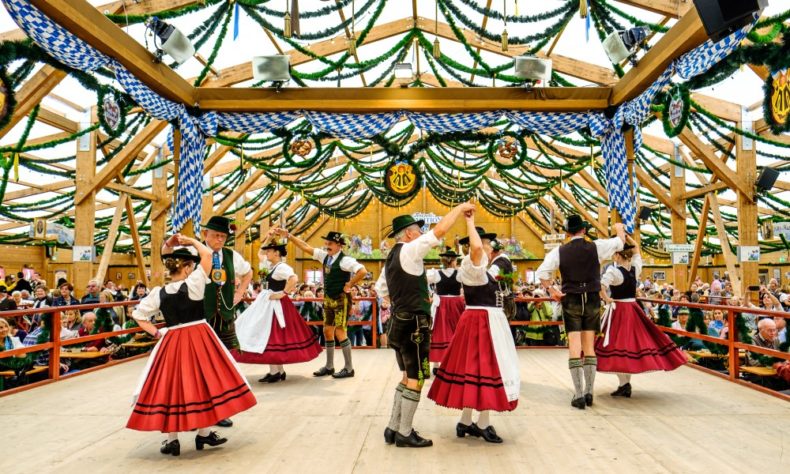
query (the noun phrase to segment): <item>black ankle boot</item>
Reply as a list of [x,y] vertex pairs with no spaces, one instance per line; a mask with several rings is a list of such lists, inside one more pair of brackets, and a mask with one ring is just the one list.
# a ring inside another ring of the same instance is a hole
[[178,439],[171,442],[163,441],[162,446],[160,449],[161,453],[166,455],[179,456],[180,454],[180,444]]
[[614,397],[620,397],[618,396],[629,398],[631,397],[632,389],[630,383],[626,383],[625,385],[619,386],[617,390],[611,393],[610,395]]
[[593,405],[593,395],[591,394],[585,394],[584,397],[585,402],[588,407]]
[[227,438],[220,438],[218,434],[214,431],[211,431],[208,436],[204,436],[196,435],[195,439],[196,445],[196,450],[202,450],[205,445],[213,446],[217,446],[223,444],[227,442]]
[[583,397],[578,397],[580,398],[576,398],[572,399],[571,404],[573,407],[584,410],[586,406],[585,398]]

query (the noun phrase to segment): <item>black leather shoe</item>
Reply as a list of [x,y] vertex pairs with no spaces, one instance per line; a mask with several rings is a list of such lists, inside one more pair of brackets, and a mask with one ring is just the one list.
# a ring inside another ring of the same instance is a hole
[[204,445],[217,446],[223,444],[227,442],[227,438],[220,438],[216,431],[211,431],[209,435],[204,437],[199,435],[195,437],[196,448],[198,451],[203,449]]
[[384,435],[385,443],[389,445],[391,445],[395,443],[396,431],[391,429],[387,426],[384,431]]
[[354,377],[355,373],[353,369],[349,371],[345,368],[338,372],[339,373],[332,374],[332,377],[338,379],[345,378]]
[[161,453],[166,455],[179,456],[180,454],[180,445],[179,440],[175,440],[171,442],[163,441],[162,446],[160,449]]
[[224,427],[224,428],[228,428],[233,426],[233,424],[232,420],[228,419],[225,419],[218,421],[215,426]]
[[498,436],[494,428],[490,425],[484,429],[479,428],[475,423],[471,424],[477,429],[485,441],[491,443],[501,443],[503,442],[502,438]]
[[619,396],[629,398],[631,397],[632,389],[630,383],[626,383],[625,385],[619,386],[617,390],[611,393],[610,395],[614,397],[618,397]]
[[270,373],[258,380],[259,382],[264,383],[271,383],[271,380],[276,377],[279,379],[279,373],[275,374]]
[[407,447],[420,448],[429,447],[433,445],[432,440],[427,439],[423,438],[414,430],[412,430],[409,436],[403,436],[398,432],[395,436],[395,443],[397,447]]
[[585,403],[588,407],[593,405],[593,395],[591,394],[585,394],[584,397]]
[[574,407],[580,409],[585,409],[586,405],[584,397],[578,397],[580,398],[576,398],[572,399],[571,404]]
[[468,435],[474,437],[478,437],[482,436],[482,433],[475,423],[471,423],[469,426],[459,422],[456,426],[456,431],[457,437],[462,438]]
[[323,367],[317,371],[313,372],[314,377],[321,377],[334,374],[334,369],[330,369],[326,367]]
[[267,382],[270,383],[275,383],[280,381],[284,381],[286,376],[285,372],[280,372],[282,373],[271,374],[271,376]]

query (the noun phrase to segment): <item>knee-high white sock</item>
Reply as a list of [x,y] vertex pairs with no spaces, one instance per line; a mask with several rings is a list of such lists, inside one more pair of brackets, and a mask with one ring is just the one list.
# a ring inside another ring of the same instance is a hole
[[420,398],[420,392],[405,388],[402,393],[401,410],[401,418],[398,432],[403,436],[408,436],[411,434],[413,427],[413,420]]
[[483,410],[485,411],[481,411],[478,420],[477,424],[479,428],[484,429],[490,426],[490,411],[488,410]]
[[593,390],[597,366],[597,358],[593,356],[589,357],[585,356],[583,360],[583,370],[585,381],[585,394],[592,394]]
[[326,360],[326,369],[334,369],[334,364],[333,359],[334,361],[335,341],[333,340],[326,340],[325,344]]
[[628,383],[630,383],[631,375],[631,374],[620,373],[616,373],[619,382],[619,386],[622,386]]
[[569,368],[571,373],[572,379],[574,386],[574,398],[579,398],[583,396],[582,390],[583,382],[583,377],[582,358],[570,358],[569,361]]
[[269,374],[274,374],[278,373],[277,366],[277,365],[270,364],[270,370]]
[[178,439],[178,432],[170,432],[172,433],[167,433],[168,437],[168,440],[166,441],[170,442],[177,441]]
[[344,368],[349,371],[353,370],[351,341],[348,338],[343,341],[339,342],[340,346],[341,346],[344,359]]
[[400,426],[401,412],[401,408],[403,395],[403,391],[406,387],[402,382],[396,387],[390,421],[388,425],[389,429],[395,431],[399,430]]
[[470,408],[465,408],[462,410],[462,414],[461,418],[460,423],[469,426],[472,422],[472,409]]

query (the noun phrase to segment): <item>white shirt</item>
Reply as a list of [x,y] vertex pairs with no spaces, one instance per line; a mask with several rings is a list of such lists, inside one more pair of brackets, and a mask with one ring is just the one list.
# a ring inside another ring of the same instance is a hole
[[[429,284],[436,284],[441,280],[440,273],[449,278],[451,277],[453,272],[456,272],[457,268],[450,268],[446,269],[429,269],[426,273]],[[458,271],[455,277],[456,281],[461,282],[460,275],[460,271]]]
[[[233,266],[235,275],[246,275],[251,272],[252,269],[250,263],[245,260],[239,253],[234,250],[230,250],[233,252]],[[220,265],[222,265],[223,261],[223,251],[221,250],[215,253],[218,253]],[[212,256],[212,263],[213,261],[213,254]],[[214,253],[213,249],[211,253]]]
[[[601,285],[609,287],[610,286],[618,286],[624,283],[623,273],[618,270],[616,265],[610,265],[604,273],[601,279]],[[631,261],[631,265],[634,269],[637,283],[643,264],[640,254],[633,254]]]
[[[188,289],[188,296],[190,300],[195,301],[203,300],[205,293],[205,287],[210,281],[203,268],[198,264],[195,270],[184,280],[175,281],[168,283],[164,286],[165,292],[169,294],[176,294],[185,281]],[[137,320],[149,320],[159,312],[160,304],[160,291],[161,287],[154,287],[146,297],[142,299],[132,313],[132,317]]]
[[280,281],[287,280],[292,276],[296,274],[293,269],[294,268],[283,262],[274,265],[273,271],[271,274],[272,279]]
[[[544,260],[536,271],[536,277],[540,280],[552,280],[554,273],[559,268],[560,264],[560,256],[559,252],[560,246],[551,250],[546,256]],[[623,241],[618,237],[607,239],[599,239],[594,241],[597,251],[600,263],[612,258],[615,253],[622,250],[624,245]],[[583,238],[583,236],[575,236],[571,240]]]
[[[365,267],[361,264],[357,260],[350,256],[344,255],[340,263],[341,270],[354,274]],[[328,254],[323,248],[314,248],[313,259],[322,263],[324,262]],[[339,255],[339,253],[332,256],[332,264],[334,263],[334,259]]]
[[[432,230],[423,234],[416,239],[408,243],[400,242],[396,243],[392,251],[398,246],[401,246],[399,257],[399,262],[402,268],[406,273],[416,276],[422,275],[425,271],[423,260],[429,251],[441,243]],[[386,280],[386,265],[382,271],[376,283],[376,289],[378,294],[383,297],[389,295]]]
[[[488,271],[491,275],[491,276],[496,277],[500,274],[501,268],[495,263],[493,263],[490,267]],[[510,260],[508,256],[503,253],[499,255],[498,255],[495,260],[501,258],[499,257],[506,259],[506,260]]]
[[488,257],[484,252],[479,265],[475,266],[472,261],[470,255],[465,256],[462,261],[459,271],[459,275],[461,283],[468,286],[482,286],[488,284]]

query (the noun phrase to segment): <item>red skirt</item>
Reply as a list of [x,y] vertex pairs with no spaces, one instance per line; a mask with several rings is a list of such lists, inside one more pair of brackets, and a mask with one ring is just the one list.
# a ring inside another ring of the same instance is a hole
[[517,407],[518,400],[508,401],[499,369],[491,337],[487,311],[478,309],[466,309],[462,314],[451,342],[444,356],[428,394],[429,398],[439,405],[456,409],[471,408],[476,410],[511,411]]
[[637,302],[616,302],[609,329],[609,345],[603,346],[604,338],[600,337],[596,340],[595,349],[597,360],[597,370],[603,372],[616,372],[633,374],[654,371],[671,371],[687,362],[687,358],[677,347],[674,342],[653,323],[647,317]]
[[281,298],[285,327],[281,328],[275,316],[272,320],[272,327],[270,337],[263,353],[247,352],[235,349],[231,352],[236,362],[255,364],[272,364],[279,365],[306,362],[317,358],[322,349],[315,334],[307,324],[295,307],[288,296]]
[[435,315],[431,338],[429,357],[429,362],[441,362],[455,332],[459,320],[465,308],[465,302],[463,296],[440,296],[440,302]]
[[167,332],[153,353],[149,371],[126,427],[141,431],[182,432],[211,426],[220,420],[228,418],[255,405],[257,400],[225,349],[209,325],[201,323],[173,329]]

